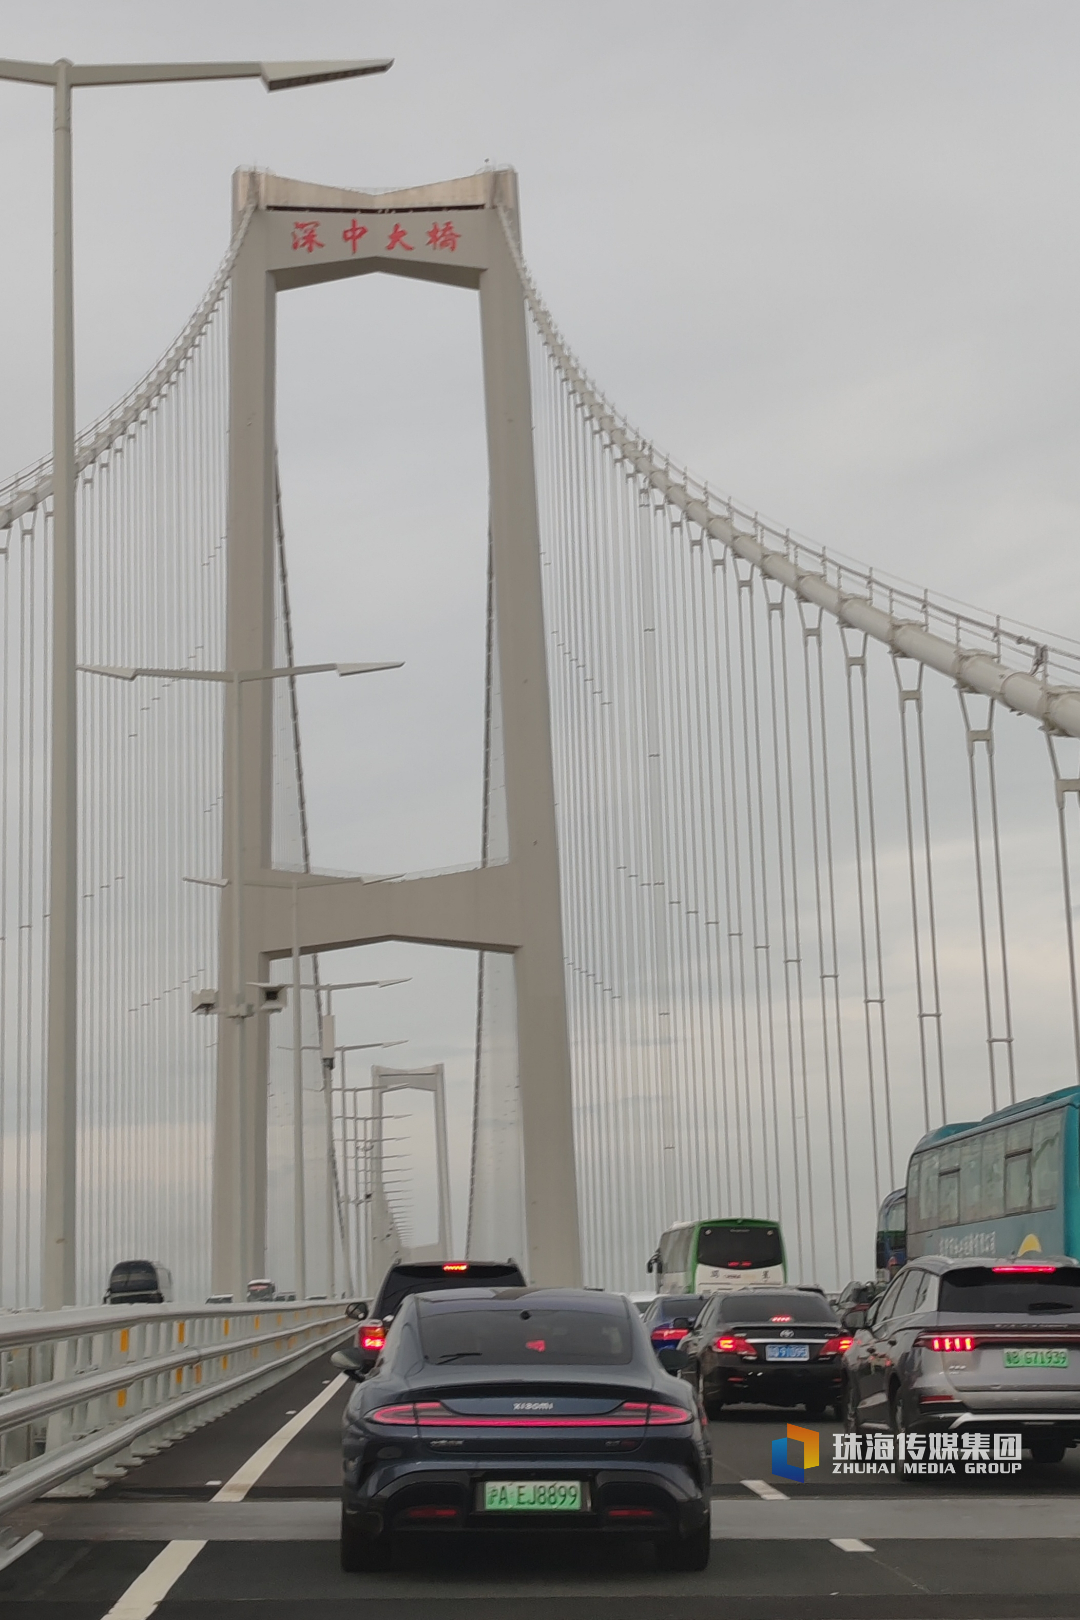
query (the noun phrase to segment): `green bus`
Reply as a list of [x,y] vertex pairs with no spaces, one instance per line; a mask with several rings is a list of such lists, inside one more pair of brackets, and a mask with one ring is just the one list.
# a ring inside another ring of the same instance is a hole
[[758,1284],[781,1284],[787,1281],[786,1261],[781,1229],[775,1221],[739,1218],[675,1222],[662,1236],[657,1249],[648,1262],[648,1271],[655,1274],[658,1294],[706,1294]]

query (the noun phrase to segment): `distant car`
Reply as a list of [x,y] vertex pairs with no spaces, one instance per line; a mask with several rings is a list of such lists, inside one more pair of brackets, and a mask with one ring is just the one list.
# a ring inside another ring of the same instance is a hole
[[712,1296],[680,1348],[684,1377],[694,1385],[709,1417],[715,1417],[727,1405],[750,1402],[789,1407],[803,1405],[809,1417],[820,1417],[830,1404],[838,1417],[842,1415],[846,1376],[843,1357],[851,1342],[824,1295],[817,1289],[792,1287],[768,1288],[761,1287]]
[[[663,1569],[704,1570],[710,1555],[711,1448],[691,1390],[658,1366],[640,1317],[624,1296],[583,1289],[472,1288],[419,1293],[404,1299],[387,1336],[377,1368],[350,1396],[343,1423],[342,1567],[351,1572],[386,1569],[395,1543],[419,1531],[571,1534],[583,1530],[653,1539]],[[330,1360],[356,1380],[362,1376],[341,1350]]]
[[875,1280],[866,1282],[853,1281],[848,1283],[835,1301],[835,1308],[843,1326],[849,1332],[854,1333],[863,1325],[867,1312],[876,1299],[880,1297],[887,1285]]
[[631,1291],[625,1295],[643,1317],[656,1297],[655,1291]]
[[167,1303],[173,1300],[172,1272],[160,1262],[141,1259],[123,1261],[115,1265],[110,1274],[103,1301],[107,1305],[125,1305]]
[[388,1329],[405,1299],[415,1293],[437,1290],[471,1288],[481,1285],[496,1287],[525,1287],[525,1278],[516,1262],[510,1260],[503,1262],[467,1261],[401,1262],[390,1267],[385,1275],[369,1316],[361,1321],[350,1354],[357,1369],[363,1373],[373,1368],[382,1350]]
[[219,1293],[208,1296],[206,1302],[209,1304],[229,1304],[233,1303],[234,1296],[230,1293]]
[[676,1353],[679,1345],[687,1336],[706,1303],[703,1295],[665,1294],[655,1296],[643,1319],[654,1349],[665,1368],[677,1375],[681,1364]]
[[848,1379],[845,1411],[850,1429],[1019,1431],[1036,1464],[1060,1462],[1066,1449],[1080,1443],[1080,1264],[1072,1258],[1051,1258],[1041,1254],[976,1262],[926,1255],[909,1261],[885,1293],[870,1309],[845,1358]]
[[252,1279],[247,1286],[247,1302],[273,1301],[278,1297],[276,1283],[270,1279]]

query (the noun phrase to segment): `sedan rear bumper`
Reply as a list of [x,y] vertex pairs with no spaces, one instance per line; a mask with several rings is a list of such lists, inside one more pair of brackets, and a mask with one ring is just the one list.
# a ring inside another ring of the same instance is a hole
[[[423,1462],[391,1470],[379,1470],[356,1488],[343,1487],[344,1512],[368,1535],[417,1531],[551,1532],[598,1531],[690,1535],[709,1520],[709,1500],[685,1470],[671,1465],[611,1467],[568,1466],[562,1461],[555,1467],[499,1465],[463,1467],[459,1459],[445,1468]],[[581,1511],[535,1513],[484,1511],[483,1487],[486,1480],[511,1479],[572,1479],[582,1482],[583,1507]]]

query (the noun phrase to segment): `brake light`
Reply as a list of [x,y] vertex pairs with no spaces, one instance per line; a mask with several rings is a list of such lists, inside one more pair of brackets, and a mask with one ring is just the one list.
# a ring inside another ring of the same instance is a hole
[[650,1427],[657,1426],[670,1426],[691,1422],[692,1414],[684,1409],[676,1406],[652,1403],[647,1410],[647,1420]]
[[616,1507],[608,1510],[607,1518],[621,1520],[652,1520],[658,1517],[655,1511],[644,1507]]
[[413,1426],[416,1421],[416,1414],[412,1403],[382,1407],[367,1415],[367,1421],[381,1425],[398,1426]]
[[1049,1264],[1020,1264],[1018,1265],[1009,1265],[995,1266],[990,1269],[995,1274],[1013,1274],[1018,1273],[1053,1274],[1059,1267]]
[[359,1348],[368,1351],[380,1352],[385,1345],[385,1329],[380,1325],[362,1328],[357,1335]]
[[454,1273],[466,1272],[468,1268],[467,1263],[444,1263],[442,1266],[443,1272]]
[[681,1341],[688,1333],[687,1329],[671,1327],[655,1328],[651,1335],[653,1343],[668,1343]]
[[717,1351],[736,1354],[751,1359],[757,1359],[756,1347],[744,1338],[739,1336],[722,1336],[715,1340],[714,1347]]
[[948,1395],[929,1395],[920,1397],[920,1406],[924,1408],[932,1406],[957,1406],[963,1404],[959,1397]]
[[770,1320],[774,1323],[790,1323],[793,1319],[791,1315],[773,1315]]
[[819,1352],[819,1359],[830,1356],[844,1353],[854,1343],[851,1336],[836,1336],[827,1340],[822,1346]]
[[967,1352],[976,1348],[978,1341],[974,1336],[965,1335],[919,1334],[915,1341],[916,1347],[927,1348],[937,1352]]
[[457,1509],[452,1506],[428,1505],[421,1505],[406,1509],[403,1516],[410,1520],[444,1520],[455,1519],[459,1516]]

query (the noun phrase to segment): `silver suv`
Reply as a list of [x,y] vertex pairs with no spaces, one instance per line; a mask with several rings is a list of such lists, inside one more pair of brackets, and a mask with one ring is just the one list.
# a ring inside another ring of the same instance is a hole
[[926,1256],[910,1262],[871,1309],[844,1358],[847,1370],[846,1419],[852,1429],[1022,1430],[1025,1445],[1037,1463],[1055,1463],[1080,1440],[1080,1263],[1037,1254],[975,1261]]

